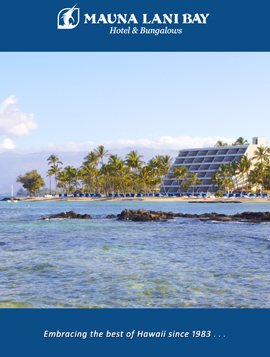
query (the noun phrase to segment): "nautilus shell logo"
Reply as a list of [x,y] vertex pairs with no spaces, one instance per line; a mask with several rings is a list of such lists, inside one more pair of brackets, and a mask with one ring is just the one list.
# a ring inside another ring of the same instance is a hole
[[57,28],[60,29],[72,29],[76,27],[79,23],[80,19],[80,13],[79,8],[76,8],[77,4],[71,8],[67,8],[63,9],[58,13],[57,20]]

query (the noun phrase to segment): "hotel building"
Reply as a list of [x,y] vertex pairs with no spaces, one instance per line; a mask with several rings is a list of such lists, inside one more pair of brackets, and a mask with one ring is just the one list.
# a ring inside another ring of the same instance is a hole
[[[200,193],[204,192],[215,193],[218,189],[217,185],[213,187],[212,178],[218,171],[221,165],[230,163],[234,160],[236,163],[240,160],[241,156],[246,155],[250,160],[253,156],[255,151],[258,146],[266,146],[266,137],[256,137],[252,139],[252,144],[241,145],[233,146],[231,145],[219,147],[202,148],[186,149],[180,150],[171,169],[175,169],[180,166],[186,166],[189,171],[193,173],[197,173],[197,177],[201,180],[201,184],[197,184],[195,192]],[[167,193],[176,193],[179,191],[177,179],[172,177],[173,172],[170,170],[164,182],[164,185]],[[243,179],[234,177],[240,186],[246,185]],[[181,189],[181,193],[186,193],[188,190]],[[162,186],[160,192],[163,194],[164,190]],[[188,192],[192,192],[192,189],[189,189]],[[181,179],[180,184],[181,186]]]

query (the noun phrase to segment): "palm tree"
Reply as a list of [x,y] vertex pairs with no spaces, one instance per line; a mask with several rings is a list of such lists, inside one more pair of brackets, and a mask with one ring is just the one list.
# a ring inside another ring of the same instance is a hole
[[127,166],[134,170],[133,179],[133,184],[135,191],[136,194],[138,190],[137,181],[138,172],[144,162],[140,159],[144,156],[140,155],[138,155],[137,151],[131,151],[126,157],[126,162]]
[[183,190],[187,192],[190,188],[191,182],[192,181],[188,179],[184,179],[186,180],[182,181],[181,188],[183,188]]
[[229,192],[229,191],[234,189],[234,184],[232,179],[227,177],[225,178],[224,178],[222,182],[222,186],[223,186],[226,193],[226,190],[228,194]]
[[232,160],[231,163],[227,164],[228,166],[228,171],[231,176],[235,176],[238,169],[238,162],[237,162],[234,160]]
[[143,190],[144,188],[147,193],[147,191],[149,178],[150,174],[150,170],[149,170],[146,165],[145,167],[144,167],[140,170],[139,179],[142,182]]
[[150,181],[150,185],[153,190],[155,190],[155,193],[158,189],[157,188],[161,183],[162,181],[160,177],[152,177]]
[[93,152],[89,152],[91,153],[87,153],[89,154],[84,158],[85,162],[92,164],[95,168],[98,166],[99,161],[99,157],[98,157],[97,153]]
[[246,168],[245,162],[241,159],[238,164],[237,170],[237,174],[240,176],[241,180],[241,194],[243,193],[244,181],[244,176]]
[[[172,169],[173,174],[172,177],[177,179],[178,185],[179,194],[181,194],[181,189],[180,189],[184,181],[189,173],[189,172],[186,166],[180,166],[175,169]],[[180,184],[180,179],[182,180],[181,185]]]
[[58,165],[56,164],[60,164],[63,165],[63,164],[59,159],[57,155],[51,154],[47,160],[48,162],[49,160],[48,165],[52,165],[51,168],[51,170],[55,176],[55,193],[57,196],[57,174],[59,173],[60,169]]
[[136,173],[141,166],[145,162],[141,161],[142,155],[138,155],[137,151],[131,151],[126,157],[126,164],[131,168],[133,168]]
[[[155,175],[155,170],[153,166],[149,164],[145,166],[145,169],[148,174],[147,178],[146,176],[146,181],[145,181],[147,189],[148,194],[149,193],[151,192],[151,188]],[[149,163],[151,161],[150,159]],[[144,169],[143,167],[142,171]]]
[[99,159],[101,160],[101,164],[103,165],[103,158],[110,155],[109,151],[107,150],[105,150],[104,146],[100,145],[97,149],[94,150],[94,152]]
[[157,155],[153,160],[155,164],[155,167],[157,175],[160,176],[161,174],[162,168],[163,166],[162,161],[162,157],[161,155]]
[[263,162],[267,164],[269,163],[270,151],[270,149],[267,147],[259,146],[261,147],[257,147],[257,148],[254,152],[254,158],[253,156],[252,160],[255,159],[260,162],[263,163]]
[[65,167],[65,169],[63,170],[65,170],[67,175],[68,191],[69,192],[73,191],[73,189],[74,189],[72,185],[73,183],[76,172],[76,168],[75,170],[74,167],[69,165],[70,166]]
[[218,191],[222,185],[223,181],[220,177],[218,173],[217,173],[212,177],[211,181],[213,185],[212,186],[213,189],[216,185],[218,187]]
[[197,177],[197,173],[189,173],[189,178],[192,184],[193,190],[193,196],[194,194],[195,187],[197,187],[197,184],[201,184],[202,183],[200,179]]
[[82,193],[84,193],[83,178],[84,180],[84,170],[82,168],[78,168],[77,171],[77,180],[81,182],[82,189]]
[[262,192],[264,191],[264,186],[263,173],[266,167],[269,163],[269,159],[270,155],[269,156],[270,149],[267,147],[259,146],[261,147],[257,147],[257,148],[254,152],[254,156],[251,160],[255,159],[258,161],[260,161],[260,166],[258,162],[256,165],[259,171],[261,176]]
[[238,167],[239,163],[234,160],[232,160],[232,162],[227,164],[228,169],[228,173],[230,177],[231,176],[233,180],[236,185],[236,190],[238,187],[238,177],[239,179],[238,171]]
[[270,188],[270,165],[267,165],[267,166],[264,171],[264,186],[268,191]]
[[58,179],[61,183],[61,185],[58,182],[58,187],[62,186],[61,187],[63,188],[65,193],[67,193],[67,183],[69,178],[68,177],[67,171],[65,169],[61,171],[58,174]]
[[119,158],[118,155],[111,155],[108,161],[107,169],[108,175],[110,175],[113,188],[113,192],[115,192],[117,191],[117,187],[119,182],[118,169],[123,170],[124,164],[120,156]]
[[87,162],[85,162],[81,167],[81,168],[83,172],[84,182],[85,180],[86,185],[88,185],[90,191],[93,186],[93,182],[95,174],[95,169],[91,163]]
[[242,145],[248,144],[248,141],[242,137],[239,137],[233,144],[233,146]]
[[78,168],[79,169],[73,168],[72,169],[72,176],[75,186],[75,190],[77,190],[78,182],[81,178],[82,174],[82,171]]
[[101,174],[103,178],[103,188],[106,196],[110,193],[111,187],[110,172],[109,165],[103,164],[100,170]]
[[219,142],[218,140],[214,146],[217,147],[223,147],[224,146],[224,142],[219,140]]
[[120,156],[119,158],[117,155],[110,155],[110,157],[108,163],[108,164],[113,166],[117,166],[117,164],[120,163],[118,162],[122,160]]
[[114,192],[117,191],[121,190],[123,193],[125,190],[125,182],[126,176],[128,173],[128,169],[125,165],[125,163],[121,158],[116,155],[111,155],[107,166],[108,171],[111,175],[115,179],[113,183],[114,188]]
[[52,194],[51,189],[51,177],[53,174],[52,170],[50,168],[47,172],[47,177],[49,177],[50,183],[50,196]]
[[256,187],[256,192],[258,192],[258,188],[260,184],[261,186],[261,174],[258,168],[256,168],[250,172],[249,177],[248,179],[250,184]]
[[162,180],[164,192],[166,193],[165,185],[164,183],[164,179],[166,178],[171,165],[172,165],[173,159],[168,155],[163,155],[165,156],[161,156],[161,164]]
[[59,158],[57,157],[58,156],[53,154],[46,160],[49,161],[48,164],[49,165],[53,164],[51,165],[59,164],[63,165],[63,164],[60,160],[59,162]]
[[117,175],[119,179],[119,187],[122,192],[125,192],[125,177],[126,171],[125,162],[121,160],[119,160],[119,161],[116,168]]
[[264,175],[265,167],[264,163],[260,162],[257,162],[255,165],[256,168],[260,176],[260,180],[262,193],[264,192]]
[[153,158],[149,160],[148,165],[149,166],[153,168],[154,170],[156,167],[157,163],[155,159]]
[[225,164],[221,164],[219,168],[219,173],[221,177],[222,175],[225,179],[229,174],[230,176],[230,165],[223,163]]
[[54,164],[53,167],[52,165],[50,170],[55,176],[55,195],[57,195],[57,177],[59,173],[61,170],[61,168],[57,165]]
[[246,173],[246,193],[248,193],[248,178],[250,169],[252,165],[252,161],[245,155],[243,155],[241,159],[241,161],[243,164],[243,171],[245,175]]

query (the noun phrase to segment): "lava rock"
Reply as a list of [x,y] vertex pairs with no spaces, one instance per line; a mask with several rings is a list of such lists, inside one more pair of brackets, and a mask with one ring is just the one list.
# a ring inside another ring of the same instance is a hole
[[42,218],[43,220],[48,219],[92,219],[92,216],[88,214],[84,214],[82,215],[74,212],[74,211],[70,211],[65,213],[64,212],[54,215],[48,217]]
[[199,220],[202,221],[225,221],[223,222],[229,221],[233,221],[248,222],[253,223],[270,222],[270,212],[252,212],[248,212],[238,213],[234,215],[218,214],[217,213],[203,214],[199,216]]
[[[111,219],[117,217],[118,220],[122,220],[138,222],[148,222],[152,221],[157,222],[165,222],[176,217],[186,218],[193,219],[198,219],[203,222],[208,221],[226,222],[235,221],[255,223],[270,222],[270,212],[249,212],[238,213],[234,215],[219,214],[214,212],[210,213],[199,214],[188,214],[168,212],[156,211],[142,209],[136,210],[132,210],[126,209],[117,215],[113,214],[108,215],[105,217]],[[73,210],[68,212],[62,212],[58,214],[43,218],[41,219],[92,219],[92,216],[87,214],[82,215],[74,212]]]
[[186,218],[197,218],[200,217],[196,214],[184,214],[183,217]]
[[211,221],[224,222],[237,221],[255,223],[270,222],[270,212],[248,212],[238,213],[234,215],[219,214],[215,212],[209,213],[205,213],[200,215],[196,214],[188,214],[168,212],[156,211],[158,212],[147,210],[142,209],[136,210],[129,210],[127,209],[123,211],[118,216],[117,214],[118,220],[138,221],[145,222],[152,221],[165,222],[169,219],[173,219],[175,217],[189,218],[192,219],[196,218],[202,221]]
[[117,216],[119,221],[120,220],[136,221],[147,222],[152,221],[161,222],[165,222],[169,219],[173,219],[174,217],[174,213],[172,212],[168,212],[168,213],[160,211],[157,212],[155,211],[141,209],[137,210],[131,210],[125,209],[127,210],[122,211],[120,215]]
[[0,201],[12,201],[17,200],[15,201],[20,201],[20,198],[10,198],[6,197],[1,200]]

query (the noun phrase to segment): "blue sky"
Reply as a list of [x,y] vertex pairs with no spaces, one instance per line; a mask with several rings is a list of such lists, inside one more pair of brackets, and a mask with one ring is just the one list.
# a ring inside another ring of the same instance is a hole
[[254,136],[269,136],[270,122],[270,53],[0,53],[0,148],[27,152],[88,150],[101,143],[111,147],[145,146],[153,149],[163,147],[175,149],[187,146],[210,146],[217,138],[232,139],[243,136],[249,140]]

